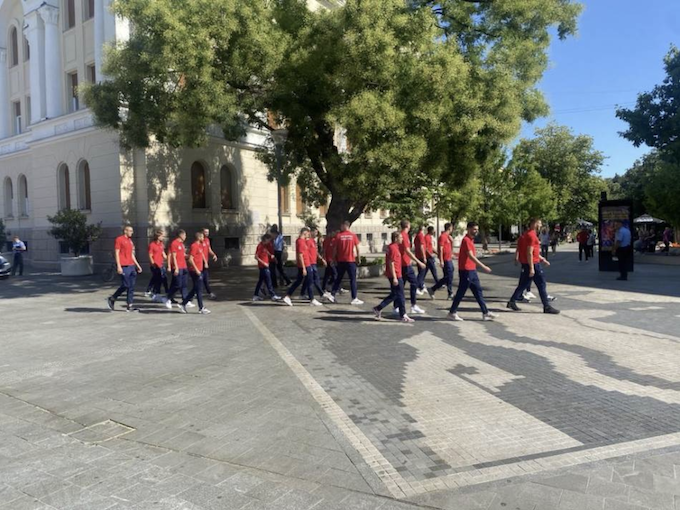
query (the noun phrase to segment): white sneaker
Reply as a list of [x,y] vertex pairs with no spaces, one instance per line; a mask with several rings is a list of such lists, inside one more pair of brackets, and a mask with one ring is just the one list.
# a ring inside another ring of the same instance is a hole
[[263,298],[257,295],[254,295],[252,299],[253,302],[259,302],[264,300]]
[[272,296],[271,300],[274,301],[281,301],[282,299],[281,297],[275,294],[275,295]]
[[146,291],[144,294],[145,297],[152,297],[153,295],[153,293],[149,291]]
[[382,317],[382,312],[376,307],[375,306],[372,310],[376,319],[376,320],[380,321]]
[[188,302],[186,306],[188,308],[194,308],[196,305],[195,306],[192,302]]
[[331,303],[336,303],[336,299],[333,295],[328,292],[327,291],[324,295],[325,298]]
[[536,299],[536,296],[531,292],[525,292],[524,295],[527,299]]
[[548,300],[549,301],[551,302],[556,300],[556,297],[551,295],[549,295],[547,296]]
[[214,300],[218,298],[217,297],[214,293],[210,293],[209,296],[210,298]]
[[465,320],[456,313],[450,313],[447,315],[447,319],[454,321],[459,321],[461,322]]
[[417,289],[416,291],[417,295],[421,296],[425,294],[425,291],[421,289]]
[[285,296],[283,299],[283,301],[286,305],[291,306],[293,306],[293,304],[289,296]]
[[365,304],[363,303],[365,302],[361,300],[357,298],[356,298],[351,301],[351,305],[355,305],[356,306]]
[[198,312],[201,314],[210,314],[211,312],[211,311],[204,307]]
[[171,309],[172,309],[172,304],[171,300],[167,300],[167,298],[164,304],[165,304],[166,308]]
[[184,314],[188,313],[187,312],[186,307],[181,304],[178,304],[179,311]]
[[311,306],[323,306],[323,304],[319,301],[317,299],[313,299],[310,303]]
[[497,318],[498,318],[498,314],[494,313],[489,311],[488,313],[484,314],[483,315],[483,321],[492,321]]
[[411,308],[411,313],[414,314],[424,314],[426,313],[425,310],[424,310],[417,305],[413,305]]
[[392,313],[393,316],[398,317],[400,314],[400,310],[399,308],[395,308]]
[[413,323],[415,322],[414,319],[410,318],[408,315],[404,315],[401,319],[401,322],[404,323]]
[[347,293],[347,290],[343,288],[340,288],[339,291],[340,294],[344,294]]

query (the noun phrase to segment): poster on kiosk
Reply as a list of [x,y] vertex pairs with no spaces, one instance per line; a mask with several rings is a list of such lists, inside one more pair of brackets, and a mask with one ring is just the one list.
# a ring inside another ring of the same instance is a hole
[[[607,200],[605,194],[599,204],[599,270],[614,272],[619,270],[619,263],[617,258],[614,253],[615,238],[617,227],[619,222],[625,226],[633,233],[633,223],[632,202],[627,200]],[[629,257],[629,272],[634,271],[633,257]]]

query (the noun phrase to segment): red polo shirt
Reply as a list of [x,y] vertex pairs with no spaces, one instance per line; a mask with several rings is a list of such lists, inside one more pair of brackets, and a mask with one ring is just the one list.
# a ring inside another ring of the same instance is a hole
[[[174,239],[170,245],[169,256],[171,261],[170,264],[170,270],[179,269],[187,269],[187,265],[185,255],[185,246],[182,240],[178,238]],[[177,263],[177,267],[175,268],[172,263],[172,253],[176,254]]]
[[195,241],[190,248],[190,255],[193,259],[195,270],[192,266],[190,269],[192,271],[202,272],[204,265],[204,243],[199,241]]
[[[310,258],[308,249],[308,244],[306,239],[300,237],[296,241],[296,261],[299,268],[305,267],[310,265]],[[300,259],[302,253],[304,260],[304,264],[301,264]]]
[[164,244],[160,241],[152,241],[149,245],[148,251],[151,256],[151,261],[155,266],[160,267],[164,265],[164,259],[163,255],[164,251]]
[[[535,230],[530,230],[525,234],[524,249],[524,260],[527,261],[527,250],[531,245],[533,248],[533,263],[535,264],[540,262],[540,243],[537,235]],[[527,262],[521,262],[526,264]]]
[[336,262],[349,262],[351,263],[356,261],[354,247],[359,245],[359,241],[357,236],[353,232],[346,230],[338,233],[335,240],[337,251],[337,258]]
[[328,237],[325,237],[322,245],[323,249],[324,257],[327,263],[330,264],[333,260],[335,245],[335,237],[326,236]]
[[[260,269],[269,267],[269,264],[273,256],[273,251],[271,247],[271,243],[266,243],[260,242],[256,249],[256,255],[258,258],[258,267]],[[260,259],[268,263],[266,265],[261,263]]]
[[316,239],[309,238],[307,241],[308,247],[309,260],[309,264],[312,265],[317,264],[318,254],[318,248]]
[[459,260],[459,270],[468,270],[466,271],[476,270],[476,264],[473,260],[469,258],[469,255],[476,255],[476,251],[475,247],[474,242],[467,234],[463,239],[461,243],[458,260]]
[[433,243],[433,236],[429,234],[425,235],[425,244],[426,254],[430,257],[435,256],[435,253]]
[[119,251],[119,260],[121,266],[127,266],[134,265],[133,257],[134,248],[134,244],[132,240],[125,235],[121,235],[115,239],[114,249]]
[[448,232],[444,231],[439,237],[438,244],[442,251],[442,257],[444,261],[450,261],[452,258],[452,244],[450,236]]
[[401,234],[403,239],[401,246],[400,244],[400,248],[402,259],[402,266],[406,266],[411,264],[411,260],[410,256],[406,253],[406,249],[411,249],[411,244],[409,236],[407,230],[402,230]]
[[[389,279],[402,277],[402,262],[401,247],[397,242],[389,244],[386,256],[386,270],[385,274]],[[395,275],[392,275],[391,266],[392,261],[394,263]]]
[[426,242],[424,233],[420,230],[416,235],[414,241],[414,253],[421,262],[426,262],[422,257],[421,252],[422,254],[422,248],[426,248]]

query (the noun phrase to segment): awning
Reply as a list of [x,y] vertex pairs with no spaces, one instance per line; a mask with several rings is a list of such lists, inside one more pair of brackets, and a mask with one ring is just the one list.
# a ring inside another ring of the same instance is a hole
[[634,218],[634,223],[637,224],[646,224],[665,223],[665,220],[660,219],[652,217],[651,215],[645,214],[635,219]]

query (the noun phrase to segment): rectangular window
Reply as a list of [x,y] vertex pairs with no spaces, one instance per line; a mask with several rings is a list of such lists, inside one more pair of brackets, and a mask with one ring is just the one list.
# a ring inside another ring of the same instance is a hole
[[381,233],[381,238],[383,241],[387,241],[388,237],[388,234],[386,232],[382,232],[384,233]]
[[26,115],[25,124],[28,125],[31,123],[31,105],[30,96],[27,96],[25,101],[25,105]]
[[86,66],[86,73],[87,79],[89,83],[94,84],[96,83],[96,71],[95,64],[90,64]]
[[22,125],[21,104],[18,100],[12,104],[13,119],[14,135],[19,135],[22,131]]
[[281,206],[282,214],[290,214],[290,193],[289,186],[282,186],[280,191],[281,193]]
[[69,95],[69,111],[74,112],[79,110],[78,85],[78,77],[77,72],[67,74],[67,80]]
[[236,237],[228,237],[230,238],[225,238],[225,240],[224,244],[225,250],[240,250],[240,238]]
[[65,28],[66,30],[70,29],[74,27],[76,23],[76,17],[75,0],[65,0]]
[[373,240],[373,235],[372,233],[368,233],[366,236],[368,244],[369,242],[370,244]]
[[84,20],[88,20],[94,18],[95,14],[95,0],[85,0],[83,1],[84,11],[83,15],[84,14],[83,18]]

